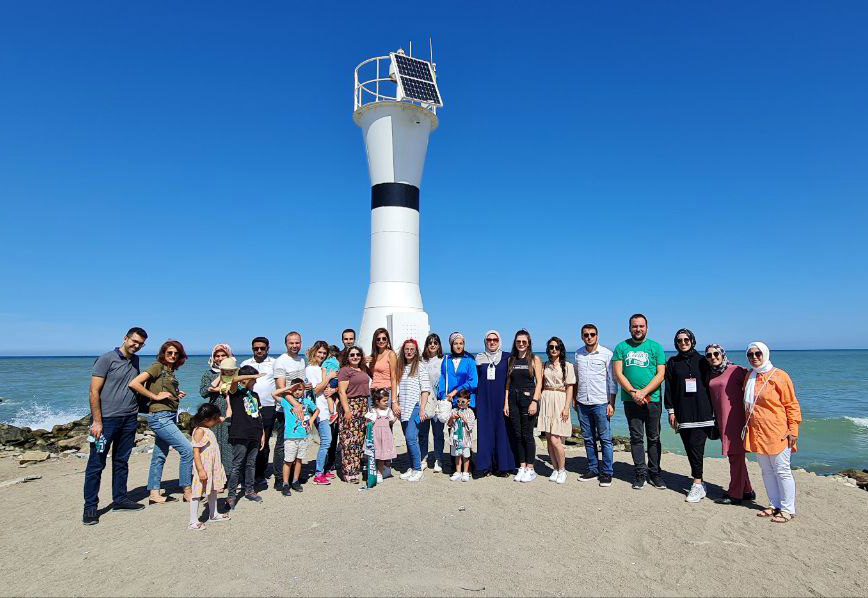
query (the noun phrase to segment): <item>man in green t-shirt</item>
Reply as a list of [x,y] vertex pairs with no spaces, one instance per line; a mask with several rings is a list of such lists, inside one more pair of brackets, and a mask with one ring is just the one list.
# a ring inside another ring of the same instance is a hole
[[[618,344],[615,348],[612,359],[614,374],[621,388],[621,397],[629,427],[632,457],[634,462],[634,481],[632,487],[637,490],[644,487],[646,476],[651,486],[660,489],[667,488],[660,475],[661,444],[660,440],[661,394],[660,387],[664,378],[666,358],[662,346],[655,341],[647,339],[647,318],[641,314],[634,314],[629,321],[630,338]],[[643,437],[647,437],[648,464],[646,469]]]

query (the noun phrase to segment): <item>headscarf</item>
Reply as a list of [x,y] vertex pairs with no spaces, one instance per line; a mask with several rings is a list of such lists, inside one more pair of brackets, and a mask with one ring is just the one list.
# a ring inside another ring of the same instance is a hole
[[695,352],[696,343],[696,339],[694,333],[688,329],[682,328],[677,331],[674,338],[677,339],[679,335],[686,334],[690,341],[690,348],[686,351],[682,351],[679,347],[678,342],[674,342],[676,350],[682,355],[685,356],[689,355]]
[[710,349],[715,349],[719,351],[723,360],[719,366],[711,366],[711,370],[713,375],[719,375],[723,373],[732,363],[728,359],[725,349],[719,344],[708,344],[705,349],[706,355]]
[[229,345],[225,343],[219,343],[214,346],[211,352],[211,356],[208,361],[208,365],[211,370],[216,373],[220,372],[219,366],[214,363],[214,355],[217,351],[221,349],[226,352],[228,357],[234,357],[231,349]]
[[456,331],[449,335],[449,345],[450,355],[454,358],[459,357],[463,357],[466,353],[466,346],[464,353],[456,356],[452,351],[452,346],[454,341],[460,337],[463,341],[465,338],[462,333]]
[[[502,358],[503,352],[501,349],[501,335],[495,330],[490,330],[485,333],[483,340],[484,351],[477,354],[476,357],[476,363],[478,366],[487,365],[491,368],[496,367],[500,362]],[[498,339],[498,345],[496,350],[492,352],[487,351],[487,343],[485,339],[491,335],[495,335]]]
[[770,350],[764,343],[756,341],[748,345],[747,351],[753,348],[759,350],[762,354],[763,360],[760,366],[752,369],[750,373],[745,387],[744,396],[744,403],[746,411],[752,411],[756,398],[755,394],[757,375],[761,373],[765,374],[774,369],[770,359]]

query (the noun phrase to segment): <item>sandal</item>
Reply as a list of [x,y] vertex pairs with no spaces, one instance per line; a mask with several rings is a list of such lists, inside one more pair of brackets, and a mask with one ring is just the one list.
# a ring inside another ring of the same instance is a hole
[[206,529],[204,524],[200,522],[195,522],[197,523],[192,523],[188,526],[188,530],[193,531],[201,531]]
[[769,507],[761,511],[762,512],[757,513],[757,517],[766,518],[778,516],[780,514],[780,510]]
[[219,514],[219,513],[213,517],[209,517],[209,522],[221,522],[230,520],[232,518],[227,514]]
[[162,496],[164,500],[158,501],[151,498],[150,497],[148,503],[152,505],[159,504],[164,504],[177,501],[177,499],[171,496]]
[[794,519],[795,515],[793,515],[784,511],[779,511],[778,514],[771,519],[771,522],[778,523],[789,523]]

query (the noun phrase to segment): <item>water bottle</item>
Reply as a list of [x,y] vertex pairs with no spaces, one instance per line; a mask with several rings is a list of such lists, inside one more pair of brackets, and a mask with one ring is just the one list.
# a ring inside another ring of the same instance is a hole
[[99,439],[95,439],[93,435],[89,435],[87,439],[89,443],[94,444],[95,451],[99,454],[103,452],[106,446],[106,440],[104,435],[100,433]]

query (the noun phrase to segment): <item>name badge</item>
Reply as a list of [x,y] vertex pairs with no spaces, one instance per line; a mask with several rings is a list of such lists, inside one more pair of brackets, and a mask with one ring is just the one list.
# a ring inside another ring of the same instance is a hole
[[495,380],[496,369],[494,365],[489,365],[487,368],[487,380]]
[[684,380],[686,386],[685,391],[688,393],[695,393],[697,390],[697,384],[695,378],[688,378]]

